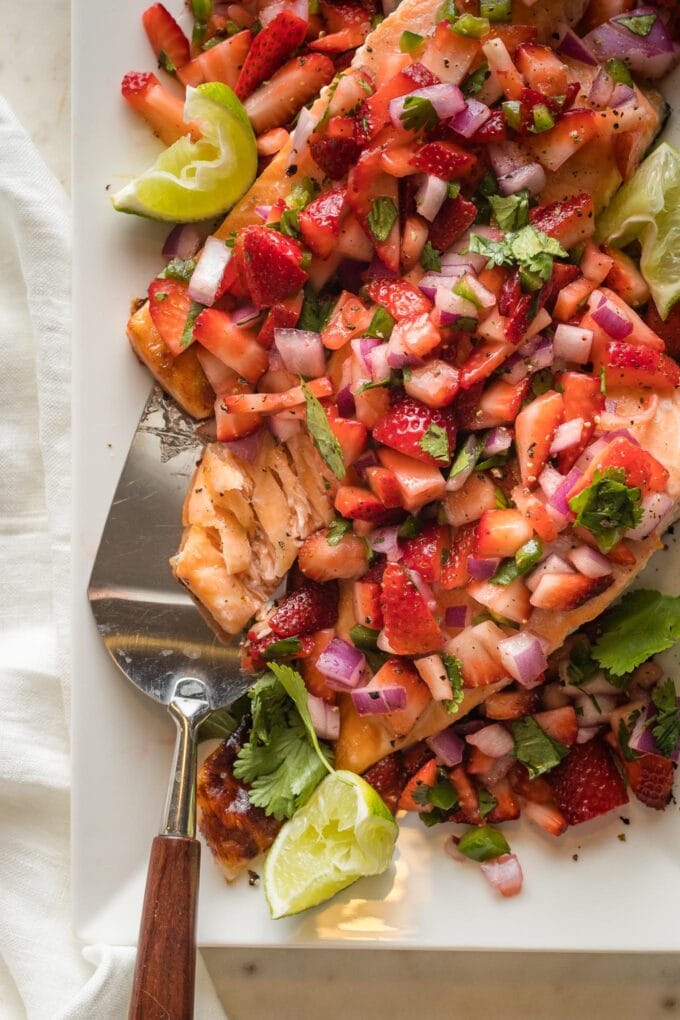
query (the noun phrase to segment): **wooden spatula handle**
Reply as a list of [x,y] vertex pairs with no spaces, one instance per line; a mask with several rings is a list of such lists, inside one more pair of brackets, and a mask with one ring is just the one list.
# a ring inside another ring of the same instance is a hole
[[194,993],[196,950],[196,912],[199,882],[200,844],[196,839],[174,836],[159,835],[154,838],[150,856],[140,929],[137,958],[129,1016],[130,1020],[192,1020],[194,1013]]

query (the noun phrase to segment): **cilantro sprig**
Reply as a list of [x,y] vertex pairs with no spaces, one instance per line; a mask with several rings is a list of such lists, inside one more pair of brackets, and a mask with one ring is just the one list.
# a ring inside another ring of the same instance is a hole
[[383,196],[372,200],[370,210],[367,217],[369,227],[376,241],[381,243],[386,241],[394,224],[398,217],[398,210],[392,198]]
[[640,488],[625,485],[625,473],[623,469],[608,467],[603,473],[596,471],[591,484],[569,500],[570,509],[577,515],[575,525],[584,527],[593,535],[601,552],[607,553],[619,542],[627,529],[636,527],[642,516],[641,500],[642,494]]
[[484,256],[488,259],[487,268],[495,266],[518,267],[524,272],[544,281],[551,277],[554,257],[566,258],[568,253],[558,241],[527,223],[522,229],[509,231],[502,240],[497,241],[472,232],[469,242],[469,251]]
[[530,779],[535,778],[557,766],[568,753],[568,748],[548,735],[540,726],[532,716],[527,715],[512,723],[512,731],[515,744],[515,756],[527,769]]

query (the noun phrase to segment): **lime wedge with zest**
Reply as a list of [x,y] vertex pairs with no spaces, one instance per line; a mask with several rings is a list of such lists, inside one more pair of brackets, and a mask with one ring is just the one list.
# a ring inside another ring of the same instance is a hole
[[361,877],[383,873],[390,864],[397,835],[397,826],[393,816],[381,798],[369,784],[352,772],[340,770],[329,774],[320,784],[307,802],[282,828],[269,852],[264,869],[264,889],[272,917],[276,919],[296,913],[323,902]]
[[665,319],[674,303],[680,299],[680,151],[664,141],[646,158],[632,177],[621,188],[598,221],[598,237],[620,248],[638,239],[641,246],[640,269],[650,288],[654,301],[661,316]]
[[223,83],[208,83],[187,89],[183,118],[187,123],[198,122],[203,136],[195,142],[185,135],[162,152],[152,167],[111,197],[115,210],[178,223],[214,218],[227,212],[247,190],[255,179],[257,168],[257,153],[255,136],[244,108],[232,90]]

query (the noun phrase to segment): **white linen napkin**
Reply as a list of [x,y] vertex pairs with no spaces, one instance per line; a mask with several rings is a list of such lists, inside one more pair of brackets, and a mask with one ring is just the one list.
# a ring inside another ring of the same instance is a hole
[[[5,101],[0,97],[0,839],[0,1016],[5,1020],[125,1020],[135,955],[131,947],[80,946],[71,932],[69,878],[69,751],[65,709],[69,702],[69,660],[68,656],[70,481],[70,226],[67,199]],[[199,1020],[226,1020],[199,953],[196,1014]]]

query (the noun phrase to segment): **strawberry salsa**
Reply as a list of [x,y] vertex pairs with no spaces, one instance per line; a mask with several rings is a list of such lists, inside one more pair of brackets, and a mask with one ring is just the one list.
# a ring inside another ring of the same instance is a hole
[[[506,0],[444,1],[426,34],[403,31],[397,52],[348,62],[376,19],[370,5],[320,3],[317,13],[295,1],[261,9],[258,24],[246,3],[198,21],[191,46],[160,4],[147,11],[144,22],[162,65],[187,85],[218,78],[234,87],[252,118],[263,158],[278,150],[289,193],[257,208],[258,221],[178,252],[148,292],[153,325],[173,357],[193,346],[215,394],[215,435],[244,461],[255,461],[265,431],[284,444],[305,430],[314,442],[336,518],[303,541],[284,596],[258,614],[243,636],[243,667],[258,674],[272,663],[292,663],[304,682],[315,732],[334,749],[338,768],[354,760],[391,809],[417,812],[427,826],[451,820],[471,826],[446,844],[452,855],[480,861],[487,878],[506,897],[520,891],[522,870],[497,824],[525,815],[552,836],[627,803],[629,790],[651,809],[667,806],[680,749],[680,715],[672,682],[652,657],[680,637],[680,600],[639,590],[554,650],[566,633],[603,612],[672,519],[678,494],[646,428],[679,385],[677,320],[660,318],[633,249],[610,248],[596,233],[596,217],[621,181],[630,180],[661,125],[663,103],[646,79],[662,77],[675,62],[674,26],[663,8],[593,0],[579,31],[563,26],[546,43],[534,25],[512,24]],[[124,85],[124,93],[166,141],[177,138],[178,116],[154,76]],[[270,89],[290,65],[308,85],[284,108]],[[347,749],[364,734],[387,750],[378,762]],[[276,808],[259,792],[257,805],[282,820],[301,800]],[[291,136],[274,135],[298,114]]]

